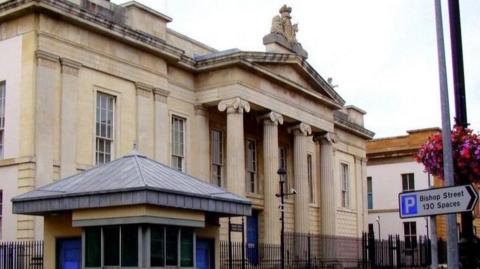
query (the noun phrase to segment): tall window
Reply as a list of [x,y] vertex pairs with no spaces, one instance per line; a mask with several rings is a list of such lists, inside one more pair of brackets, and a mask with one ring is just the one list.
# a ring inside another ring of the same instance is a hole
[[223,133],[218,130],[212,130],[211,135],[211,156],[212,170],[211,174],[212,178],[212,183],[222,187],[223,169]]
[[414,190],[415,189],[414,182],[414,175],[413,173],[410,173],[406,174],[402,174],[402,189],[403,191],[407,191]]
[[372,182],[372,177],[367,177],[367,193],[368,205],[368,209],[373,209],[373,199]]
[[171,129],[172,133],[171,138],[172,136],[172,150],[171,148],[172,155],[171,157],[172,167],[180,171],[185,171],[185,146],[184,148],[185,142],[185,125],[186,119],[176,116],[172,116],[172,125]]
[[101,93],[97,93],[96,116],[96,163],[97,165],[106,163],[111,161],[112,157],[114,136],[114,123],[115,101],[115,97],[107,94]]
[[[287,170],[287,152],[286,148],[282,147],[280,147],[279,150],[279,168],[283,168],[286,172]],[[285,176],[284,181],[285,179],[284,188],[287,189],[288,189],[288,172]]]
[[247,151],[246,170],[246,177],[247,192],[252,193],[258,192],[257,191],[256,181],[257,175],[257,157],[256,144],[254,140],[247,139],[246,142]]
[[1,82],[0,83],[0,159],[4,159],[4,145],[5,119],[5,97],[6,93],[5,86],[5,81]]
[[313,180],[312,161],[312,156],[313,155],[309,154],[307,156],[307,172],[309,191],[309,201],[310,203],[314,203],[314,191]]
[[346,207],[345,208],[349,207],[349,171],[348,164],[344,163],[341,163],[341,197],[342,207]]
[[417,240],[416,235],[417,237],[416,226],[416,222],[404,222],[404,227],[405,247],[408,248],[416,248],[417,244]]

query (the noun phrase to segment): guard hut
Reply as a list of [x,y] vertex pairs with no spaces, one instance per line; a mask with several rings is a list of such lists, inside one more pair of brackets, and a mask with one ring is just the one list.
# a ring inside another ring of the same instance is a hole
[[101,268],[108,267],[121,268],[125,267],[144,268],[171,267],[182,268],[220,268],[219,217],[247,216],[251,214],[251,204],[249,200],[228,192],[223,189],[180,172],[134,152],[112,162],[57,181],[16,197],[12,199],[14,213],[21,214],[44,216],[44,239],[45,245],[44,268]]

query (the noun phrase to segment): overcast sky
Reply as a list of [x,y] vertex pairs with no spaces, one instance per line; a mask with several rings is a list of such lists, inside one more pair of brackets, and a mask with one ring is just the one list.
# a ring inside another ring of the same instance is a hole
[[[333,77],[338,92],[347,102],[366,110],[365,126],[376,133],[376,138],[406,134],[406,130],[441,126],[434,6],[433,0],[366,0],[362,1],[352,0],[260,0],[136,0],[173,18],[173,22],[169,23],[170,28],[220,50],[235,48],[248,51],[265,51],[261,38],[270,31],[272,17],[278,14],[278,10],[284,3],[292,7],[292,21],[300,23],[297,39],[309,53],[308,61],[324,78]],[[467,116],[472,128],[478,132],[480,127],[480,0],[461,0],[461,13],[467,104]],[[445,0],[442,5],[447,54],[448,72],[451,74],[447,5]],[[449,80],[449,91],[453,92],[451,75]],[[452,105],[450,112],[453,118],[455,112]],[[450,103],[453,104],[453,97],[450,93]],[[117,4],[126,1],[114,0]]]

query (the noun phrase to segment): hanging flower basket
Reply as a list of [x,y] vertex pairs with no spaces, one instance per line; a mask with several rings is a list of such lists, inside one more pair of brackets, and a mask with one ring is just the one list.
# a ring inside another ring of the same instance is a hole
[[[459,126],[455,126],[451,134],[452,149],[454,169],[454,178],[456,183],[464,182],[467,180],[472,183],[476,183],[480,182],[480,136],[476,134],[470,129]],[[420,149],[415,157],[417,162],[423,163],[426,172],[443,179],[443,151],[442,136],[440,132],[430,137],[424,145]]]

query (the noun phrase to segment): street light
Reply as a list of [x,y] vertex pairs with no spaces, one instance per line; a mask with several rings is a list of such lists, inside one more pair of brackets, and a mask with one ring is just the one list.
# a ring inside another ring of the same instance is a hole
[[376,221],[378,225],[379,240],[381,240],[381,236],[380,223],[380,216],[377,216]]
[[284,262],[285,256],[284,258],[285,253],[284,238],[284,199],[285,195],[284,188],[286,174],[286,170],[282,167],[280,167],[277,172],[279,176],[280,180],[279,179],[280,193],[275,195],[280,198],[280,206],[281,218],[280,216],[281,224],[281,240],[280,244],[281,252],[281,269],[285,268]]

